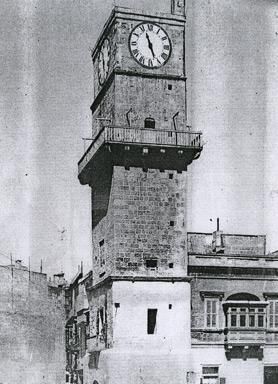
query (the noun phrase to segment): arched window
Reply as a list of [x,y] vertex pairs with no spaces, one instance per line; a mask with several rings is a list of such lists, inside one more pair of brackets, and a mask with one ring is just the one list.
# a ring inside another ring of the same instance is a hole
[[244,293],[245,292],[241,293],[237,293],[232,295],[227,298],[227,301],[260,301],[260,299],[255,295],[248,293]]
[[155,129],[155,119],[149,117],[145,119],[144,124],[144,128],[148,128]]
[[224,304],[224,308],[226,313],[226,326],[229,328],[243,328],[247,329],[254,328],[261,328],[265,327],[266,303],[261,301],[257,296],[249,293],[237,293],[229,296]]

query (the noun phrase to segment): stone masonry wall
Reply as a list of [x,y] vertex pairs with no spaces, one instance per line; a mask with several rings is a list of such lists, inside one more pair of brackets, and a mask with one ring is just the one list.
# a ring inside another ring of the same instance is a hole
[[23,384],[59,384],[63,382],[64,376],[64,300],[63,292],[59,288],[56,293],[49,293],[46,274],[30,272],[25,269],[6,267],[0,266],[0,308],[0,320],[1,324],[0,335],[0,362],[1,382],[8,384],[19,382]]
[[[108,274],[131,275],[182,276],[186,275],[186,237],[185,218],[186,174],[173,171],[160,172],[159,170],[150,169],[146,172],[138,168],[131,168],[127,170],[123,167],[114,167],[109,205],[106,217],[102,219],[98,225],[93,231],[93,262],[94,284],[110,275]],[[156,271],[146,268],[145,264],[147,259],[157,259],[158,263]],[[100,263],[103,258],[104,262]]]
[[154,118],[156,122],[156,129],[174,130],[173,121],[173,117],[178,111],[179,113],[176,119],[176,126],[177,130],[186,130],[185,102],[186,89],[185,81],[181,80],[174,80],[154,78],[147,78],[136,76],[117,76],[115,83],[116,96],[115,97],[115,104],[116,108],[115,123],[118,127],[122,125],[127,126],[126,113],[132,108],[130,115],[129,114],[131,127],[144,127],[144,120],[149,117]]
[[[222,244],[224,247],[224,254],[237,255],[261,256],[265,254],[265,243],[266,239],[264,235],[248,235],[226,234],[221,235],[222,240]],[[213,235],[208,233],[197,233],[189,232],[187,236],[188,242],[188,252],[192,254],[208,254],[212,253],[212,247]]]

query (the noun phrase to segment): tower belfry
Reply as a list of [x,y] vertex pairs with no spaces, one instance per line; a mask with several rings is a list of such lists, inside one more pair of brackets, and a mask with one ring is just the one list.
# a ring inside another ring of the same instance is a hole
[[189,130],[186,122],[185,22],[183,1],[172,1],[172,14],[150,13],[116,7],[105,25],[92,53],[95,97],[91,107],[92,115],[92,143],[79,162],[79,179],[82,184],[89,184],[92,192],[92,223],[93,277],[91,311],[93,328],[88,348],[92,354],[99,354],[98,366],[95,371],[95,380],[99,383],[153,383],[158,369],[161,383],[184,383],[184,366],[190,343],[190,287],[187,272],[186,228],[186,170],[193,160],[199,157],[202,150],[201,133]]

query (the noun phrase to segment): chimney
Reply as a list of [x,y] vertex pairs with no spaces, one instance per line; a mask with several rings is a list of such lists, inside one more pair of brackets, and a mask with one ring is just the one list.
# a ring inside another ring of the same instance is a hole
[[55,286],[60,287],[64,286],[66,285],[66,281],[64,277],[64,273],[62,271],[61,273],[55,274],[53,276],[53,282]]
[[19,260],[19,259],[15,261],[15,264],[16,268],[22,269],[21,268],[23,267],[22,262],[22,260]]
[[212,246],[212,251],[218,254],[223,254],[224,252],[224,248],[223,239],[222,234],[223,236],[223,231],[220,231],[220,221],[218,217],[217,220],[217,227],[216,231],[214,231],[212,235],[213,235]]
[[171,0],[171,14],[176,15],[185,16],[185,1],[187,0]]

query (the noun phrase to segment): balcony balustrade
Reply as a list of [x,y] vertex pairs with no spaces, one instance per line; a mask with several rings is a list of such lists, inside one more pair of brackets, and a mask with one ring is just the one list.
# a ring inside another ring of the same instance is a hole
[[[82,184],[86,184],[88,174],[93,172],[102,165],[108,161],[115,165],[156,168],[161,169],[169,169],[186,170],[187,165],[191,163],[200,153],[202,149],[201,132],[186,131],[164,130],[145,128],[122,127],[106,126],[93,138],[91,144],[82,157],[78,164],[79,168],[79,179]],[[104,154],[104,149],[108,150]]]

